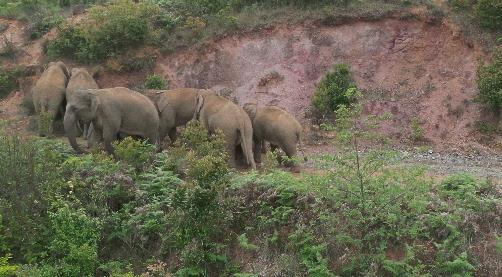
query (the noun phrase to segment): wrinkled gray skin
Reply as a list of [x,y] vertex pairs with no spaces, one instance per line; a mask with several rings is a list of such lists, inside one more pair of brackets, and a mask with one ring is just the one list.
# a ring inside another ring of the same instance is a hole
[[115,88],[80,90],[76,92],[67,105],[64,120],[64,127],[70,143],[77,153],[83,153],[76,141],[77,127],[76,122],[80,120],[86,123],[92,122],[95,135],[103,138],[105,150],[109,153],[113,154],[112,142],[117,139],[118,133],[123,133],[140,136],[148,139],[152,143],[158,144],[158,135],[159,117],[155,105],[145,96],[138,92],[126,88],[119,87]]
[[[32,89],[32,94],[35,111],[39,116],[43,113],[48,114],[53,122],[59,112],[62,116],[64,113],[64,106],[66,86],[69,79],[69,73],[64,63],[59,61],[60,62],[50,62],[46,70],[45,70],[37,81]],[[52,135],[43,133],[39,127],[39,136]]]
[[168,135],[172,143],[176,140],[177,132],[176,128],[187,124],[193,117],[195,110],[198,93],[206,92],[206,90],[187,88],[179,88],[181,89],[165,90],[150,90],[145,93],[156,105],[159,113],[160,120],[159,133],[159,137],[161,141]]
[[194,118],[200,121],[202,125],[211,133],[214,133],[217,129],[221,129],[224,135],[225,144],[229,155],[229,162],[230,166],[235,167],[236,146],[241,145],[246,162],[254,169],[256,168],[252,150],[252,142],[253,132],[251,122],[247,114],[243,109],[224,97],[219,96],[212,92],[207,91],[198,94]]
[[[269,106],[259,107],[255,104],[245,104],[243,108],[248,114],[252,122],[253,128],[253,138],[254,144],[253,151],[256,162],[261,163],[261,153],[267,153],[263,146],[264,142],[267,141],[270,143],[271,149],[273,151],[278,148],[282,149],[290,159],[291,158],[297,155],[297,146],[300,146],[302,133],[302,128],[300,124],[292,115],[280,108],[273,106]],[[279,163],[282,163],[282,157],[277,156]]]
[[[93,77],[89,73],[85,68],[73,68],[71,71],[71,75],[70,79],[66,88],[66,98],[68,103],[76,92],[80,90],[93,89],[97,89],[99,88]],[[87,138],[88,129],[90,122],[85,124],[82,122],[78,122],[79,127],[83,129],[83,138]]]

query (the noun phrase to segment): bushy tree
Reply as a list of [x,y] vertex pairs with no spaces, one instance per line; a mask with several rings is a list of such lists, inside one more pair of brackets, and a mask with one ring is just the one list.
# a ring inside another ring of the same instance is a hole
[[51,56],[68,56],[73,57],[82,62],[98,62],[115,55],[122,53],[126,50],[145,42],[150,35],[153,27],[154,18],[158,15],[159,11],[158,6],[148,1],[136,3],[130,0],[120,0],[105,6],[94,6],[89,11],[89,17],[86,21],[79,25],[74,25],[66,24],[59,27],[59,36],[48,44],[48,54]]
[[498,29],[502,28],[502,0],[478,0],[478,1],[475,7],[475,10],[478,17],[482,26],[493,29]]
[[348,105],[354,102],[357,99],[348,91],[357,87],[351,77],[349,65],[343,64],[337,64],[332,71],[328,73],[320,83],[315,91],[312,103],[317,110],[324,114],[332,114],[342,105]]
[[477,81],[479,90],[479,97],[481,101],[487,104],[496,110],[500,109],[502,106],[502,47],[498,47],[500,48],[496,49],[493,58],[493,62],[490,64],[481,66],[478,70],[478,77]]
[[148,76],[145,82],[145,87],[149,89],[167,89],[168,85],[168,81],[161,75],[153,74]]

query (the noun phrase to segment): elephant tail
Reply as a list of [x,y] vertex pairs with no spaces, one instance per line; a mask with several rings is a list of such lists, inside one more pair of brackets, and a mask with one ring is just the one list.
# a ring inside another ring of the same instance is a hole
[[252,128],[246,128],[246,126],[245,122],[241,122],[240,127],[238,130],[240,138],[241,146],[248,165],[249,165],[253,168],[251,169],[256,169],[256,165],[254,160],[252,148]]
[[298,145],[299,150],[301,153],[303,157],[304,161],[308,161],[307,156],[305,154],[303,149],[301,130],[296,133]]

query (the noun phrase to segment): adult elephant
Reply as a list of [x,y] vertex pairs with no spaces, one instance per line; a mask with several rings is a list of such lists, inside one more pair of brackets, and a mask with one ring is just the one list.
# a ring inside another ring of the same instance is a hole
[[159,138],[161,141],[168,135],[172,144],[176,140],[177,134],[176,128],[187,124],[193,117],[195,110],[197,98],[198,95],[207,91],[207,90],[188,88],[178,88],[180,89],[166,90],[150,90],[144,93],[156,104],[158,110],[160,119],[159,132]]
[[95,134],[99,137],[103,138],[105,150],[112,155],[113,153],[112,141],[116,139],[119,133],[124,133],[143,137],[149,139],[151,143],[158,143],[158,135],[159,117],[155,105],[151,102],[149,98],[136,91],[121,87],[116,88],[80,90],[75,93],[66,106],[66,111],[64,119],[64,126],[71,146],[79,153],[83,152],[76,141],[77,128],[76,122],[79,120],[86,122],[92,122]]
[[[302,128],[299,122],[290,114],[284,110],[274,106],[269,106],[259,107],[255,104],[248,104],[250,103],[244,105],[243,109],[247,112],[252,122],[253,130],[253,136],[254,146],[253,150],[255,160],[259,163],[261,163],[261,156],[263,144],[267,140],[270,144],[272,152],[273,151],[278,148],[282,149],[290,159],[291,158],[297,155],[297,147],[301,142],[302,132]],[[278,161],[282,163],[282,157],[278,156]]]
[[[78,91],[89,89],[97,89],[99,88],[93,77],[89,73],[85,68],[73,68],[71,71],[71,75],[70,79],[66,88],[66,98],[68,103],[75,94]],[[83,129],[82,132],[84,138],[87,138],[87,134],[89,127],[90,122],[86,123],[82,122],[78,122],[80,127]]]
[[37,81],[32,89],[32,98],[36,113],[39,117],[39,136],[52,135],[52,125],[58,114],[63,116],[64,112],[64,106],[66,86],[69,79],[69,73],[64,63],[59,61],[60,62],[50,62],[46,70],[45,70]]
[[225,144],[229,155],[229,162],[230,166],[235,167],[236,163],[235,159],[236,151],[236,147],[240,144],[247,163],[254,169],[256,168],[252,150],[252,141],[253,133],[251,121],[245,111],[240,107],[224,97],[219,96],[212,92],[208,91],[206,92],[199,92],[197,99],[196,106],[194,114],[194,118],[200,121],[202,125],[211,133],[215,132],[217,129],[221,129],[224,135]]

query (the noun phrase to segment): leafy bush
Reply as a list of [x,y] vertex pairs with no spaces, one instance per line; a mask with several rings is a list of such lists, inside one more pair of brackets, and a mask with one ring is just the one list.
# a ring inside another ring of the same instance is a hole
[[26,30],[28,34],[31,39],[37,39],[41,37],[48,32],[53,28],[57,26],[63,22],[63,17],[59,15],[45,12],[42,11],[34,14],[31,18],[31,23]]
[[475,7],[476,13],[479,19],[482,26],[484,27],[493,29],[502,28],[502,0],[478,0]]
[[54,263],[54,269],[58,276],[94,276],[97,267],[98,241],[100,238],[100,222],[95,218],[88,216],[83,209],[75,210],[64,203],[49,215],[51,224],[52,240],[48,247],[51,259]]
[[135,139],[131,137],[128,137],[123,140],[114,144],[115,153],[119,159],[123,160],[134,168],[139,171],[149,164],[149,162],[152,161],[155,150],[155,146],[145,140],[141,141]]
[[500,47],[495,50],[493,57],[493,63],[486,65],[482,65],[478,70],[478,75],[477,82],[479,90],[479,97],[481,101],[487,104],[492,108],[496,110],[502,107],[502,47]]
[[10,265],[9,262],[10,258],[11,260],[11,255],[9,254],[2,257],[0,257],[0,277],[6,277],[15,276],[15,274],[17,271],[19,266],[15,265]]
[[116,56],[135,46],[144,43],[151,34],[154,18],[159,14],[158,6],[147,1],[136,3],[130,0],[119,0],[105,6],[94,6],[89,11],[89,19],[79,25],[74,26],[66,24],[60,28],[60,32],[57,38],[49,43],[47,47],[48,54],[52,56],[64,56],[75,57],[78,61],[85,62],[98,62],[110,57]]
[[4,97],[5,96],[14,90],[18,87],[17,78],[21,77],[23,73],[23,72],[22,68],[16,67],[18,68],[9,69],[2,67],[0,67],[0,98]]
[[340,105],[347,105],[353,103],[356,99],[353,94],[352,90],[357,88],[351,77],[349,66],[344,64],[336,64],[333,71],[329,72],[319,84],[314,94],[312,101],[314,107],[324,114],[331,114],[338,109]]
[[149,89],[167,89],[168,85],[168,83],[162,75],[153,74],[148,76],[145,82],[145,87]]

